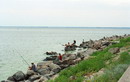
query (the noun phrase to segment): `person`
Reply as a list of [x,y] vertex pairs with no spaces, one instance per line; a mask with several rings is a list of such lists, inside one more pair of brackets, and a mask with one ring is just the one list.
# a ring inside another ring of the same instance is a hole
[[75,39],[73,44],[76,44],[76,40]]
[[32,64],[31,69],[32,70],[35,72],[36,72],[36,67],[34,63],[30,63]]
[[58,57],[60,61],[62,61],[62,57],[60,53],[59,52],[59,56]]
[[83,38],[82,44],[83,43],[85,43]]
[[70,43],[68,41],[68,46],[70,46]]

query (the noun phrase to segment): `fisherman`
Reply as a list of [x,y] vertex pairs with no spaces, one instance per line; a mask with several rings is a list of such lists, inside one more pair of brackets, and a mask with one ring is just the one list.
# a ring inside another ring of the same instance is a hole
[[71,46],[75,46],[76,44],[76,40],[74,40],[72,44],[71,45]]
[[62,61],[62,55],[59,53],[58,59],[61,61]]
[[83,43],[85,43],[83,38],[82,44]]
[[30,69],[34,71],[35,72],[37,72],[36,67],[34,63],[31,63],[32,65]]
[[76,40],[74,40],[73,44],[75,45],[76,44]]
[[68,43],[67,47],[68,45],[68,47],[71,46],[69,42]]

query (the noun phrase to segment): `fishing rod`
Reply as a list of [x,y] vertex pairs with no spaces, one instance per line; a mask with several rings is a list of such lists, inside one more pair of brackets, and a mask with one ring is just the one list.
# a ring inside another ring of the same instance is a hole
[[30,68],[30,65],[28,63],[20,53],[15,49],[19,55]]

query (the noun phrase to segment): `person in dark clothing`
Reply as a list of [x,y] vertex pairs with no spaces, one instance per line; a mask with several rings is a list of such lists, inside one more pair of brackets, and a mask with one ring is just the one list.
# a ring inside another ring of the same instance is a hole
[[76,44],[76,40],[75,39],[73,44]]
[[32,64],[31,69],[32,70],[35,72],[37,71],[36,68],[35,64],[34,63],[30,63]]

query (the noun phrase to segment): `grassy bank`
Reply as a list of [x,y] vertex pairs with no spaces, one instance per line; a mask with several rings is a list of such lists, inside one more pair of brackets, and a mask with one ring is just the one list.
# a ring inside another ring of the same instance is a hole
[[[121,38],[120,43],[112,45],[106,48],[102,51],[98,51],[92,54],[90,59],[84,60],[80,62],[80,63],[72,67],[66,68],[68,69],[63,70],[59,73],[59,77],[54,80],[50,80],[49,82],[79,82],[85,81],[88,82],[117,82],[129,65],[130,63],[130,53],[129,55],[130,49],[130,37],[128,38],[122,39]],[[99,76],[94,76],[93,79],[89,79],[83,76],[87,76],[92,75],[95,73],[96,73],[102,69],[103,67],[104,71],[103,74],[102,74]],[[114,48],[117,47],[123,50],[121,52],[117,54],[113,54],[109,52],[110,47],[111,48]],[[69,77],[72,77],[73,75],[73,79]]]

